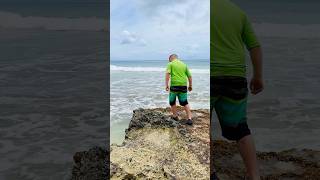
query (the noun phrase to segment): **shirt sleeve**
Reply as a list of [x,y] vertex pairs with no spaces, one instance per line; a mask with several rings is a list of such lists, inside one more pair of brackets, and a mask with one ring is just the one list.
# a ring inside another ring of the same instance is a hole
[[191,73],[188,67],[186,69],[186,73],[187,77],[191,77]]
[[166,72],[170,74],[171,72],[171,63],[168,63],[167,65]]
[[257,38],[250,22],[247,16],[245,14],[244,26],[242,36],[243,41],[246,46],[247,49],[249,50],[253,48],[261,46],[260,45],[260,44]]

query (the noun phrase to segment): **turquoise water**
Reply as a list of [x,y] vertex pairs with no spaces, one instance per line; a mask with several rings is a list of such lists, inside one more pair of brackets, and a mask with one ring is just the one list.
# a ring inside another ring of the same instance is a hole
[[[111,112],[110,127],[111,143],[120,143],[123,141],[125,128],[127,128],[131,118],[133,110],[139,108],[169,107],[168,100],[168,92],[165,91],[165,68],[168,61],[166,60],[149,60],[141,61],[111,61],[111,77],[110,86],[111,84],[110,95]],[[189,67],[192,73],[193,79],[193,91],[189,95],[189,101],[192,109],[197,109],[202,108],[209,109],[209,60],[190,60],[185,62]]]

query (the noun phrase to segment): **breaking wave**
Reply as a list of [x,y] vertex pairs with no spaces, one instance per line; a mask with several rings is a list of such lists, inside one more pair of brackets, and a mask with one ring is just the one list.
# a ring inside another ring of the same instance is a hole
[[[165,68],[155,67],[126,67],[122,66],[110,65],[111,72],[112,71],[118,71],[135,72],[164,72],[165,70]],[[190,70],[192,73],[201,74],[210,74],[209,69],[195,69],[191,68]]]

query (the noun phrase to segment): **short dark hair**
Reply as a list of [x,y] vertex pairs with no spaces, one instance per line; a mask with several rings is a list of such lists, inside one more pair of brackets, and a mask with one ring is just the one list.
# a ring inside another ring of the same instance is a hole
[[173,56],[178,57],[178,55],[176,54],[171,54],[169,57],[170,60]]

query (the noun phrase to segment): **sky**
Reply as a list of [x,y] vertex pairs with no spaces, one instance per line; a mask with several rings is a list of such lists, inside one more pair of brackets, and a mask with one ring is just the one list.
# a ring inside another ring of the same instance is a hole
[[210,49],[209,45],[210,39],[209,27],[210,19],[210,0],[159,0],[155,1],[147,0],[111,0],[110,9],[110,48],[111,61],[120,60],[159,60],[166,59],[172,53],[178,54],[181,59],[209,59]]
[[[210,36],[209,29],[210,0],[110,0],[110,10],[111,60],[159,60],[166,59],[170,53],[177,53],[183,60],[192,59],[209,59],[210,48],[209,43]],[[103,0],[3,0],[0,3],[0,27],[17,28],[42,28],[50,30],[90,30],[97,31],[104,30],[109,33],[107,18],[108,10],[108,1]],[[313,37],[320,38],[320,21],[319,0],[232,0],[247,12],[255,27],[256,31],[259,36],[280,36],[300,38],[303,37]]]

